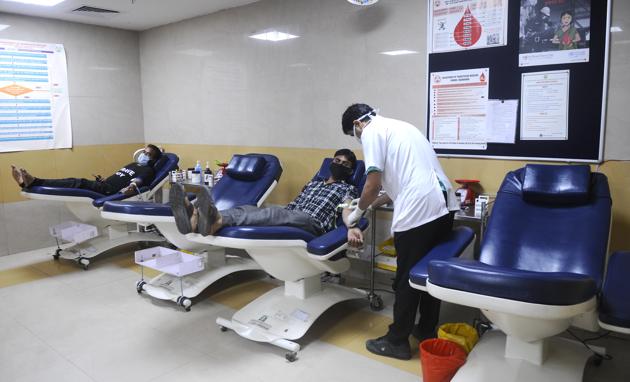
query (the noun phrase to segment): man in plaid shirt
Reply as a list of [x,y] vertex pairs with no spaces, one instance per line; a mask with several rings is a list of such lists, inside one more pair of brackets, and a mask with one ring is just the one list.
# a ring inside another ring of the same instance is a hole
[[[285,207],[273,206],[262,208],[247,205],[219,211],[215,207],[208,189],[204,189],[198,197],[198,208],[192,206],[185,197],[183,186],[174,184],[169,197],[179,231],[183,234],[194,232],[198,232],[205,236],[213,234],[224,226],[290,226],[300,228],[318,236],[334,229],[337,221],[337,207],[341,204],[348,203],[359,196],[356,187],[345,182],[353,173],[356,163],[356,156],[350,149],[340,149],[335,154],[330,166],[331,175],[326,179],[316,179],[306,184],[299,196]],[[344,212],[344,216],[350,212]]]

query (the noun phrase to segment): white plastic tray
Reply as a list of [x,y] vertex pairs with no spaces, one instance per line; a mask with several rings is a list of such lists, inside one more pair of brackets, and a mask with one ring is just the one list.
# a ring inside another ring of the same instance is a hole
[[192,255],[178,251],[162,247],[154,247],[135,252],[135,262],[139,265],[160,271],[161,272],[180,277],[203,270],[205,266],[203,257]]
[[48,228],[51,235],[65,242],[81,243],[90,239],[98,236],[98,231],[96,226],[71,221],[68,221]]

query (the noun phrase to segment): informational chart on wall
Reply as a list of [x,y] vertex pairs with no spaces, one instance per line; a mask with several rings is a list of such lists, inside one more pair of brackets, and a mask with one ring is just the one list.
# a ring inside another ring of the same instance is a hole
[[489,77],[488,68],[431,73],[430,116],[430,137],[434,148],[479,149],[486,149],[486,119]]
[[72,139],[70,109],[68,91],[66,57],[63,45],[54,44],[0,39],[0,152],[35,150],[72,147]]
[[499,1],[434,0],[428,2],[430,47],[428,55],[427,106],[427,137],[439,156],[452,156],[592,162],[600,162],[603,158],[611,0],[525,0]]
[[505,45],[507,34],[507,8],[508,0],[433,0],[432,15],[430,27],[431,49],[433,53],[492,47]]

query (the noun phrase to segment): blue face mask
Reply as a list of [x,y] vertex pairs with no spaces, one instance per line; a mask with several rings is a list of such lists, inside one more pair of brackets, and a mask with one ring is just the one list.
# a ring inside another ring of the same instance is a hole
[[137,163],[142,166],[146,166],[149,163],[150,159],[149,155],[145,154],[147,153],[142,152],[138,157],[137,159]]

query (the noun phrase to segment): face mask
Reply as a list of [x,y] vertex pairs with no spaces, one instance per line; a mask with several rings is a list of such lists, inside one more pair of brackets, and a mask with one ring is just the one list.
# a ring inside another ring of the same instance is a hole
[[[372,109],[367,113],[357,118],[356,121],[362,122],[363,119],[368,118],[368,121],[364,121],[369,123],[375,115],[371,115],[374,114],[378,114],[379,110],[380,109]],[[362,143],[361,138],[357,136],[356,125],[354,125],[353,128],[353,134],[356,140],[360,143]]]
[[329,169],[332,175],[335,179],[336,180],[342,181],[346,181],[351,175],[353,171],[352,169],[337,163],[331,163],[329,167]]
[[358,136],[356,128],[358,127],[355,125],[353,125],[353,134],[354,138],[358,141],[358,143],[362,144],[361,138]]
[[146,166],[149,162],[150,161],[150,157],[145,153],[144,152],[140,154],[137,159],[137,163],[142,166]]

